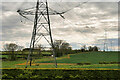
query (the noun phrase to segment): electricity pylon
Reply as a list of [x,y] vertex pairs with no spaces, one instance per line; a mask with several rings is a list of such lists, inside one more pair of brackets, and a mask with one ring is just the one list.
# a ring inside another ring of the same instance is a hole
[[[35,16],[34,19],[34,25],[33,29],[32,36],[30,44],[30,52],[28,56],[27,61],[25,68],[27,68],[27,66],[30,59],[30,67],[32,64],[32,57],[33,51],[35,47],[35,45],[39,42],[42,37],[49,43],[52,48],[54,60],[55,60],[55,65],[57,69],[57,63],[55,55],[56,54],[55,51],[53,42],[51,28],[50,23],[50,19],[49,15],[59,15],[64,19],[65,19],[63,15],[61,15],[65,13],[66,12],[62,12],[60,13],[48,7],[48,5],[47,0],[45,1],[47,2],[39,2],[39,0],[37,0],[37,3],[35,8],[31,8],[22,10],[19,9],[17,12],[23,17],[29,20],[30,20],[27,16],[27,15],[31,15]],[[44,30],[44,32],[41,31],[42,27]],[[46,36],[49,36],[49,38],[48,40]]]
[[107,30],[105,30],[105,34],[103,35],[105,35],[104,44],[104,50],[102,51],[106,51],[107,50],[108,52],[108,48],[107,37]]

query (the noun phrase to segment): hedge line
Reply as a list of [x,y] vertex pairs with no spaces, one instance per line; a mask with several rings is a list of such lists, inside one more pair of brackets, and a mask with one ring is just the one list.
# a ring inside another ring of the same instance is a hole
[[51,69],[44,69],[46,70],[42,69],[37,70],[39,69],[32,70],[34,69],[25,69],[27,70],[23,69],[3,69],[2,72],[2,79],[16,79],[14,80],[23,79],[27,80],[34,79],[40,79],[40,80],[45,78],[49,78],[50,79],[55,80],[56,78],[64,80],[67,79],[67,80],[71,78],[78,79],[85,79],[89,80],[94,79],[102,80],[107,79],[120,79],[120,71],[116,70],[69,70],[53,69],[49,70]]

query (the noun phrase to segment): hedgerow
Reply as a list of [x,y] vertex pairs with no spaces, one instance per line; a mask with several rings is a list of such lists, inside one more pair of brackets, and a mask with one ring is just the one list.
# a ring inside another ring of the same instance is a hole
[[67,80],[71,78],[78,79],[88,79],[86,80],[97,79],[103,80],[106,79],[120,79],[120,71],[118,70],[74,70],[70,69],[72,70],[57,69],[3,69],[2,72],[2,79],[15,79],[13,80],[23,79],[27,80],[34,79],[43,79],[48,78],[53,80],[58,78],[63,80],[67,79]]

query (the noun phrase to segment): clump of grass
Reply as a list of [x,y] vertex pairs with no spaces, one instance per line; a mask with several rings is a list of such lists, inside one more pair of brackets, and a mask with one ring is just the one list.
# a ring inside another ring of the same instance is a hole
[[77,63],[77,65],[90,65],[92,64],[88,62],[86,63]]
[[109,62],[108,62],[102,61],[104,62],[99,62],[99,64],[109,64]]
[[105,62],[99,62],[99,64],[120,64],[120,62],[107,62],[103,61]]

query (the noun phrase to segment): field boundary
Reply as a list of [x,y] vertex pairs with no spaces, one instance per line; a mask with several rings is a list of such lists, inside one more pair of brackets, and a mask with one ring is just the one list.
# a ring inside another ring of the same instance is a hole
[[54,69],[67,70],[120,70],[120,69],[114,69],[102,68],[98,69],[100,68],[0,68],[1,69],[38,69],[45,70],[49,70],[53,69],[54,71]]
[[[66,57],[59,58],[57,60],[64,59],[64,58],[70,58],[70,55],[75,55],[75,54],[68,54]],[[26,62],[23,63],[20,63],[20,64],[15,64],[15,65],[25,65],[26,64]],[[51,63],[39,63],[39,64],[51,64]],[[36,60],[36,61],[40,61],[40,60]],[[36,65],[36,64],[33,64],[33,65]],[[71,65],[73,65],[72,63]],[[45,60],[48,61],[48,60]],[[60,64],[58,63],[58,64]],[[38,64],[38,63],[37,63]],[[53,63],[54,64],[54,63]],[[69,63],[68,63],[69,64]],[[74,65],[75,65],[75,64]]]
[[[56,64],[54,63],[34,63],[31,65],[51,65]],[[59,65],[78,65],[75,63],[57,63]],[[20,64],[14,64],[17,65],[26,65],[26,63],[22,63]]]

